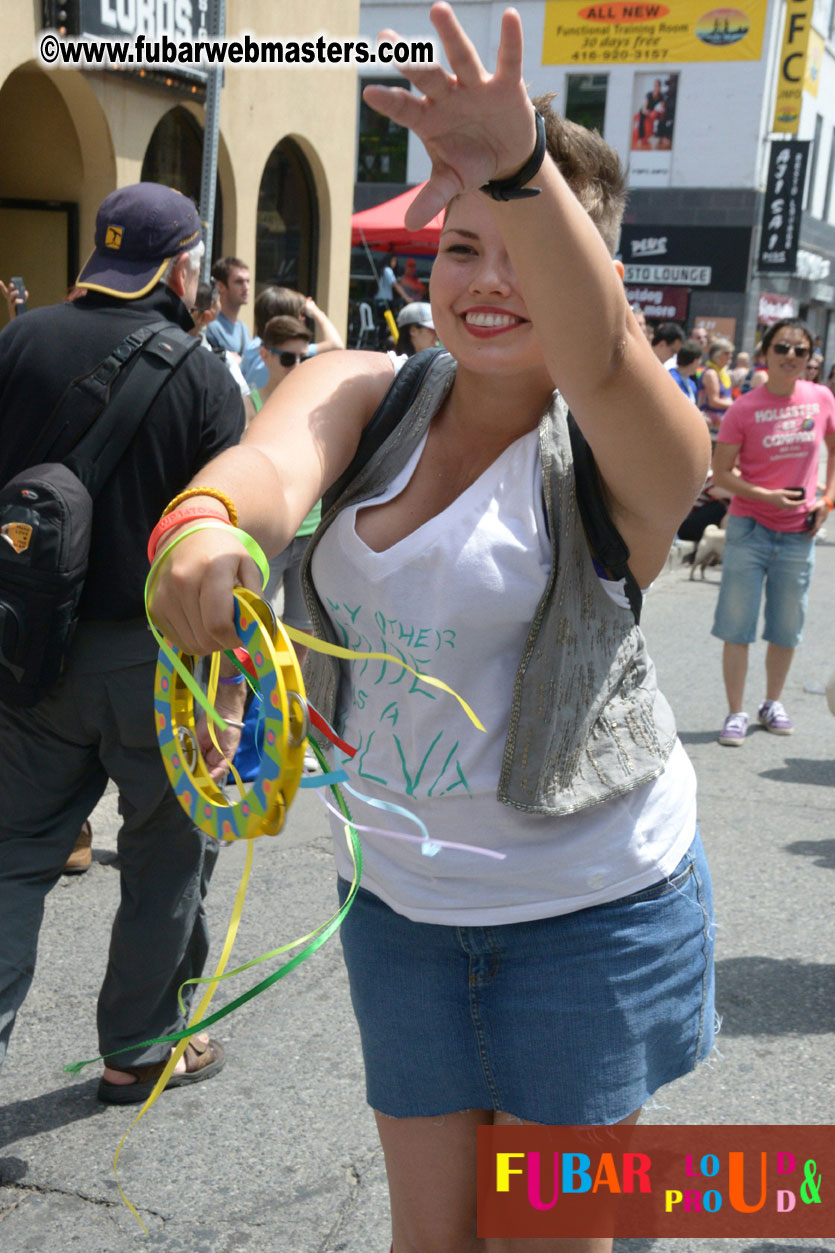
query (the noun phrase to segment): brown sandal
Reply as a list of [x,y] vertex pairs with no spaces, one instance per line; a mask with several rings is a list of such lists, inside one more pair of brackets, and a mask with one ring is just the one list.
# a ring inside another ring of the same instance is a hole
[[82,825],[73,849],[63,869],[63,874],[81,874],[88,870],[92,861],[92,829],[89,821],[85,821]]
[[[193,1036],[187,1045],[184,1055],[186,1066],[185,1072],[171,1074],[164,1090],[193,1084],[212,1077],[222,1069],[225,1062],[224,1050],[218,1041]],[[116,1104],[128,1104],[144,1102],[150,1094],[167,1063],[168,1058],[160,1062],[143,1066],[110,1068],[134,1077],[136,1082],[129,1084],[117,1084],[103,1078],[99,1082],[97,1097],[102,1102]]]

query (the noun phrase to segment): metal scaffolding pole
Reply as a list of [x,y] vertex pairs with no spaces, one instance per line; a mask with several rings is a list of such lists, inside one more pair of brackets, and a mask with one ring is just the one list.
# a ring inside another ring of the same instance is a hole
[[[207,85],[199,212],[204,228],[205,248],[200,277],[202,282],[209,282],[212,259],[213,235],[219,130],[220,98],[222,87],[223,66],[214,63],[209,69]],[[225,0],[211,0],[209,28],[209,37],[223,38],[225,32]]]

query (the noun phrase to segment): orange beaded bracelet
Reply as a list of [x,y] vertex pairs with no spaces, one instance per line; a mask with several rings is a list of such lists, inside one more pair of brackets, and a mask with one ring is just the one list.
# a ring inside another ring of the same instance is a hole
[[227,511],[231,524],[236,527],[238,523],[238,515],[236,507],[231,498],[219,489],[209,486],[197,486],[183,491],[170,502],[163,511],[162,517],[166,516],[184,501],[193,497],[206,496],[214,498],[222,504]]

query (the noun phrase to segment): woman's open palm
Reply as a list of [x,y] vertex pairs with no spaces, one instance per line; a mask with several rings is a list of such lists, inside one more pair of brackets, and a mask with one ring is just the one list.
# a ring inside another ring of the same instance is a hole
[[[408,210],[406,227],[416,231],[438,213],[455,195],[472,190],[497,177],[506,177],[521,167],[532,153],[536,137],[534,114],[522,80],[522,31],[519,13],[509,8],[503,16],[495,74],[488,74],[448,3],[435,4],[429,14],[444,48],[452,72],[437,63],[428,68],[402,68],[403,75],[422,95],[398,87],[368,86],[362,96],[372,108],[414,132],[421,139],[433,163],[431,176]],[[394,31],[385,30],[380,38],[398,39]]]

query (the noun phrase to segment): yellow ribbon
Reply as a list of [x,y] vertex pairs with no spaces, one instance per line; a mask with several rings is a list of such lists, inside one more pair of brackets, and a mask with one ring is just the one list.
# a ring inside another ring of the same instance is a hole
[[[353,866],[352,883],[345,904],[325,922],[301,938],[280,947],[229,972],[225,971],[239,926],[253,863],[254,835],[246,837],[246,858],[222,952],[215,973],[208,978],[192,979],[186,983],[207,983],[207,989],[188,1023],[192,1036],[204,1017],[220,982],[275,956],[279,956],[323,935],[348,908],[358,888],[360,871],[349,823],[345,823],[345,831]],[[321,653],[345,660],[375,660],[400,665],[423,682],[447,693],[456,699],[472,723],[483,732],[485,728],[466,701],[442,680],[419,672],[400,658],[384,652],[357,652],[316,638],[306,633],[285,626],[286,634],[291,640]],[[189,1043],[190,1035],[177,1042],[151,1093],[119,1142],[114,1158],[114,1173],[121,1198],[148,1236],[148,1231],[138,1211],[123,1191],[118,1174],[119,1156],[128,1135],[165,1089]],[[219,669],[219,653],[212,656],[208,702],[182,663],[159,634],[151,621],[151,628],[163,652],[169,657],[188,690],[207,709],[209,734],[216,749],[223,755],[217,740],[213,723],[225,729],[225,724],[213,708]],[[195,530],[226,525],[206,520],[185,530],[161,553],[162,557]],[[266,651],[275,665],[279,680],[284,680],[267,631],[262,635]],[[265,560],[259,548],[257,557],[251,551],[258,546],[247,536],[247,549],[260,567],[266,582]],[[235,593],[253,610],[259,597],[239,587]],[[159,567],[159,559],[151,569],[146,586],[146,609]],[[242,797],[245,788],[233,765],[228,762]],[[311,744],[322,766],[327,764],[318,747]],[[287,798],[288,807],[296,788],[292,787],[291,793]],[[305,955],[300,954],[289,967]],[[285,728],[289,723],[289,715],[284,721]]]
[[[247,847],[245,865],[236,895],[229,926],[221,955],[214,975],[204,995],[189,1021],[189,1027],[196,1027],[204,1016],[217,988],[217,982],[222,976],[230,956],[239,925],[250,878],[254,851],[254,838],[246,841]],[[144,1115],[154,1104],[170,1079],[178,1062],[183,1055],[189,1043],[189,1038],[185,1038],[177,1043],[164,1069],[144,1104],[120,1140],[114,1158],[114,1173],[121,1198],[140,1224],[146,1235],[148,1231],[139,1213],[122,1189],[118,1172],[118,1161],[123,1146],[129,1134]]]
[[348,661],[365,660],[377,660],[387,663],[393,663],[401,666],[427,685],[435,687],[454,697],[475,727],[484,733],[485,728],[468,703],[450,686],[440,679],[426,674],[415,669],[400,658],[385,652],[365,652],[351,650],[317,638],[284,624],[284,629],[291,640],[318,652]]

